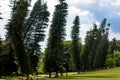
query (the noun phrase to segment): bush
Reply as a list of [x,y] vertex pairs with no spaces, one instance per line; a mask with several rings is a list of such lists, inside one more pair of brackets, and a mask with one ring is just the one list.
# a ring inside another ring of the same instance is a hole
[[116,62],[114,58],[108,56],[106,62],[106,67],[109,68],[114,68],[116,66]]

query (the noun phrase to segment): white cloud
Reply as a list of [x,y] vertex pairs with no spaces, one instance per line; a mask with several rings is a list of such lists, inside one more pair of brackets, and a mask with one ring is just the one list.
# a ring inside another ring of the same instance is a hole
[[119,7],[120,5],[120,0],[117,0],[113,2],[112,5],[113,6]]
[[94,3],[96,1],[94,0],[67,0],[68,4],[73,5],[77,5],[79,4],[82,5],[80,4],[84,5],[82,4],[87,5]]
[[69,15],[68,16],[70,19],[69,18],[68,22],[71,18],[72,22],[74,18],[77,14],[78,15],[80,16],[80,20],[82,23],[86,23],[87,24],[92,22],[93,23],[95,21],[94,14],[90,12],[87,10],[81,10],[81,9],[74,6],[70,6],[68,10]]
[[84,17],[90,15],[90,12],[86,10],[82,10],[76,7],[72,6],[70,6],[68,11],[70,12],[67,12],[71,15],[79,15]]
[[57,4],[58,4],[58,0],[47,0],[48,8],[49,11],[52,12],[54,11],[56,3]]
[[82,42],[84,45],[84,40],[86,36],[87,30],[88,32],[91,28],[92,30],[92,25],[88,24],[81,24],[80,27],[80,37],[82,38]]
[[120,13],[117,13],[118,16],[120,16]]
[[100,7],[104,7],[109,6],[112,2],[113,1],[105,0],[99,0],[99,5]]
[[112,8],[119,7],[120,5],[120,0],[98,0],[99,6],[102,7]]
[[120,40],[120,33],[116,33],[111,30],[109,32],[109,40],[113,40],[111,39],[116,38],[118,40]]
[[[68,21],[66,28],[67,35],[66,38],[67,40],[71,40],[70,33],[71,35],[71,27],[74,25],[72,24],[74,19],[76,15],[79,15],[80,19],[80,36],[82,39],[82,43],[84,43],[84,40],[86,36],[86,32],[90,30],[91,28],[92,30],[93,23],[96,21],[94,17],[94,14],[90,12],[87,10],[81,9],[74,6],[70,6],[68,10],[68,14],[69,13],[67,21]],[[98,25],[98,22],[97,23]]]
[[0,21],[0,34],[3,39],[5,36],[5,34],[6,30],[4,29],[6,24],[7,24],[7,21],[10,17],[10,13],[9,0],[0,0],[0,6],[1,4],[0,11],[2,14],[3,15],[1,15],[3,19],[1,20]]

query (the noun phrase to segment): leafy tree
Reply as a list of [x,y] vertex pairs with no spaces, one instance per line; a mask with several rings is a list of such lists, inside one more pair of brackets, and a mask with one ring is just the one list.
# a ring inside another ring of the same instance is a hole
[[48,40],[47,49],[45,57],[45,68],[46,72],[49,72],[49,77],[51,77],[51,72],[54,72],[52,71],[56,72],[56,77],[58,77],[58,72],[61,71],[62,67],[63,69],[63,42],[65,34],[65,27],[64,27],[66,24],[66,19],[65,19],[67,15],[67,8],[68,6],[66,2],[64,1],[66,0],[59,0],[60,3],[59,4],[55,6],[55,11],[53,17],[52,23],[50,27],[49,37]]
[[22,40],[23,32],[23,28],[24,26],[23,25],[27,14],[29,3],[28,5],[28,1],[24,0],[19,0],[16,8],[13,14],[12,15],[11,19],[7,27],[8,34],[8,38],[12,44],[14,50],[18,60],[18,62],[20,66],[21,72],[27,75],[28,76],[31,72],[30,63],[29,58],[26,52],[23,41]]
[[113,54],[109,54],[107,55],[106,66],[107,68],[118,67],[120,66],[120,52],[115,50],[114,49],[114,53]]
[[41,1],[42,0],[37,0],[37,1],[34,6],[32,11],[31,12],[31,13],[28,20],[27,19],[26,25],[25,23],[26,29],[24,35],[24,42],[27,49],[27,53],[28,53],[30,57],[31,65],[33,71],[37,71],[36,67],[37,67],[38,64],[41,51],[41,49],[40,42],[44,41],[45,36],[44,31],[45,33],[45,28],[49,25],[46,23],[50,20],[48,19],[49,15],[49,12],[47,11],[47,7],[46,3],[42,4]]
[[116,64],[114,57],[113,59],[110,55],[108,57],[107,55],[106,66],[107,68],[111,68],[115,67],[115,63]]
[[116,63],[116,67],[120,67],[120,52],[115,50],[114,51],[114,58]]
[[80,48],[81,48],[79,44],[80,40],[79,34],[79,30],[80,26],[78,25],[80,25],[79,16],[76,16],[74,22],[73,21],[74,26],[72,28],[71,36],[72,40],[72,44],[71,47],[72,45],[71,50],[71,56],[73,59],[72,58],[74,65],[75,63],[75,67],[79,74],[80,68],[80,63],[81,65],[80,60]]

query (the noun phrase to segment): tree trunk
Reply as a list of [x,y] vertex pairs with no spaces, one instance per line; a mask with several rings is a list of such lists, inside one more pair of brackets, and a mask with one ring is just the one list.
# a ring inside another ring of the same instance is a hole
[[51,72],[49,72],[49,78],[51,78]]
[[60,75],[63,76],[63,74],[64,73],[60,72]]
[[66,72],[66,78],[68,76],[68,72]]
[[26,76],[27,80],[29,80],[29,74],[26,74]]
[[56,78],[60,77],[58,75],[58,70],[55,75]]

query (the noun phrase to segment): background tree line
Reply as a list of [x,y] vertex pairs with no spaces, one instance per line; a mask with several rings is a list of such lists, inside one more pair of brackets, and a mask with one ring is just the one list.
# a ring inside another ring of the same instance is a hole
[[[31,11],[28,9],[31,3],[31,0],[11,0],[11,18],[6,26],[7,32],[5,41],[0,38],[0,77],[5,76],[10,76],[16,74],[17,74],[29,77],[29,74],[38,74],[39,72],[48,73],[50,78],[52,73],[52,72],[56,72],[55,77],[59,77],[58,73],[62,74],[64,72],[70,72],[75,71],[79,73],[81,72],[99,70],[107,68],[115,67],[115,66],[119,67],[120,65],[120,41],[115,39],[115,38],[111,41],[108,40],[110,22],[108,25],[105,17],[99,26],[93,23],[93,29],[87,32],[85,40],[85,44],[82,44],[80,36],[80,24],[80,20],[79,16],[75,16],[75,18],[73,21],[73,26],[71,26],[72,31],[71,32],[71,40],[69,41],[65,41],[66,31],[65,33],[66,27],[65,29],[67,21],[66,18],[69,13],[68,12],[68,5],[65,0],[59,0],[59,4],[56,5],[52,20],[50,27],[48,40],[47,47],[43,53],[41,51],[41,46],[40,42],[44,41],[46,29],[48,25],[50,12],[47,9],[47,5],[46,3],[42,3],[42,0],[37,0],[33,7]],[[41,70],[43,71],[38,71]]]

